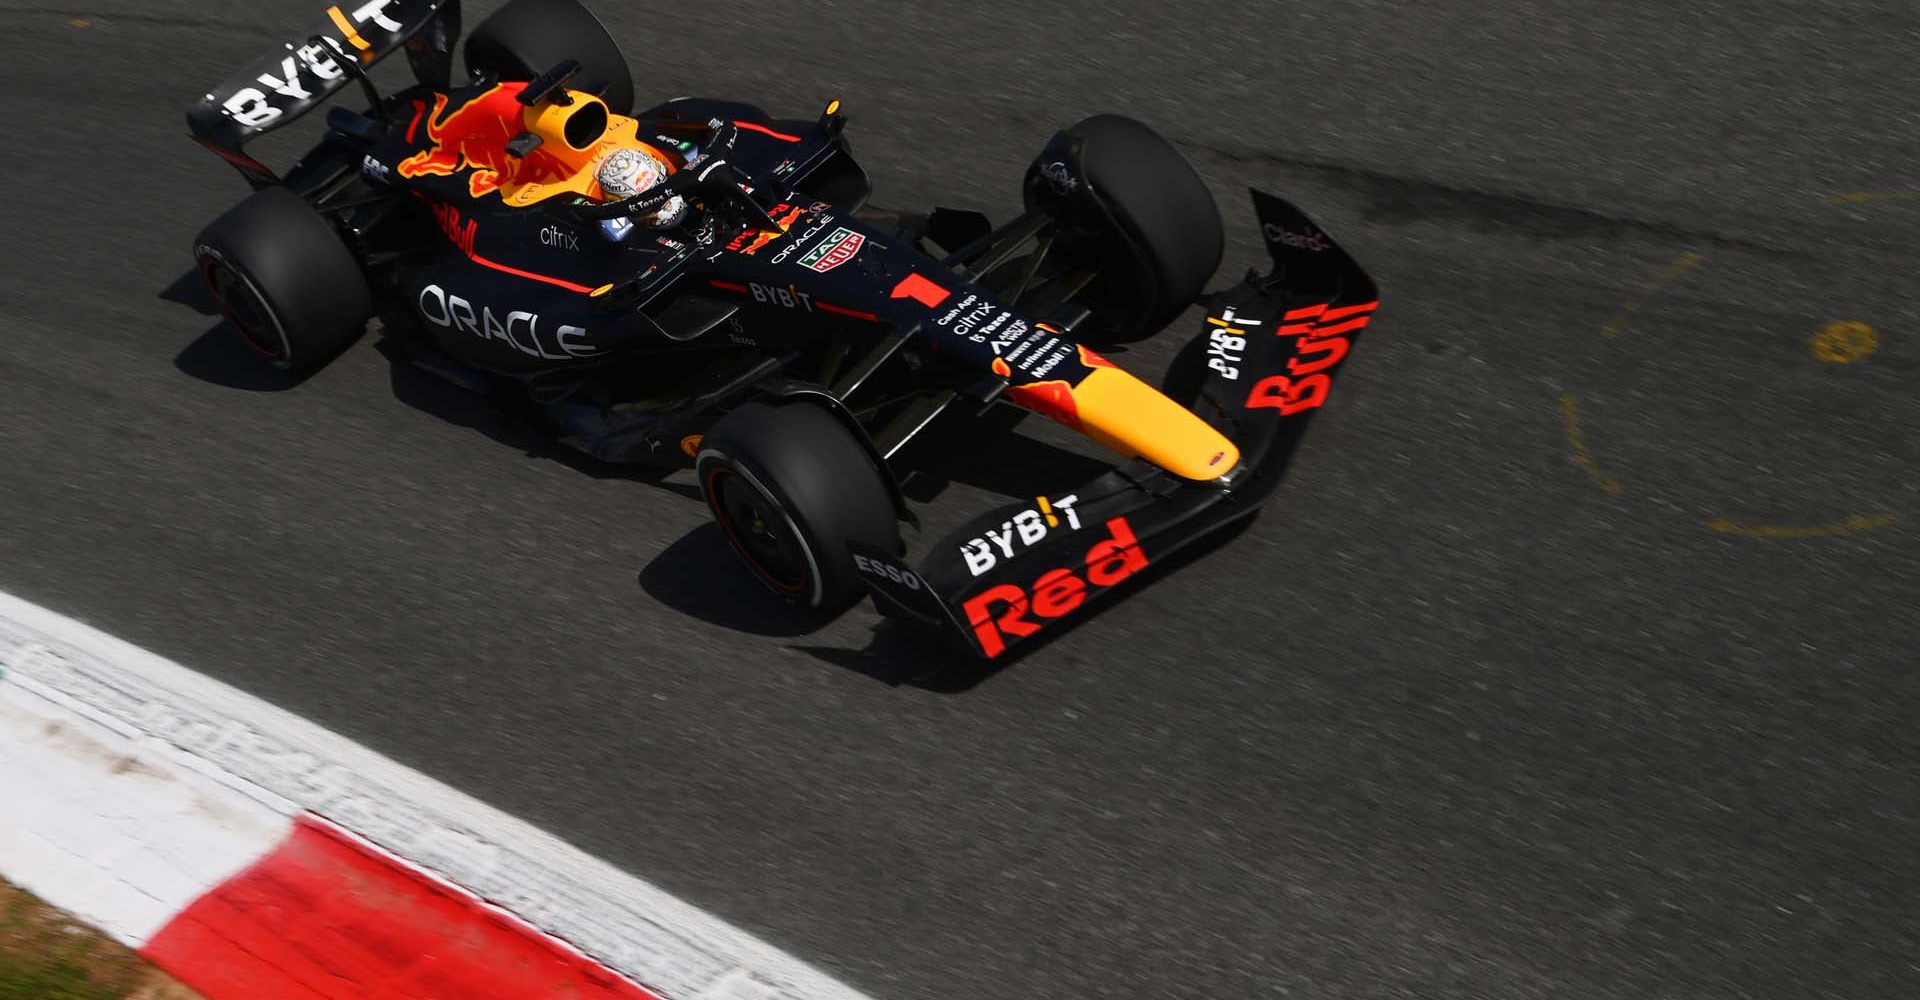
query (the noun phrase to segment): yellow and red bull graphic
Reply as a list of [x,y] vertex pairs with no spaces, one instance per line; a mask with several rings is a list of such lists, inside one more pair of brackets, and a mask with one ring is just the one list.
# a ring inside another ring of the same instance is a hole
[[1010,583],[993,586],[968,599],[962,607],[982,653],[991,659],[1006,651],[1008,636],[1017,639],[1031,637],[1050,621],[1066,616],[1085,603],[1090,588],[1112,588],[1148,567],[1150,563],[1125,517],[1118,517],[1105,522],[1109,537],[1094,544],[1085,555],[1081,573],[1069,568],[1057,568],[1041,574],[1028,587]]
[[448,176],[469,169],[468,192],[477,198],[505,188],[534,184],[555,184],[571,178],[579,168],[543,145],[518,158],[508,153],[505,143],[522,132],[523,105],[517,101],[525,83],[502,83],[448,111],[449,96],[436,94],[435,104],[425,123],[431,147],[402,161],[397,168],[402,177]]
[[1045,416],[1074,430],[1084,430],[1073,394],[1073,386],[1062,380],[1045,380],[1038,382],[1010,385],[1007,391],[1008,398],[1017,405],[1032,412]]
[[[1062,379],[1048,379],[1035,382],[1011,385],[1007,391],[1009,398],[1024,408],[1048,417],[1072,429],[1085,431],[1072,384]],[[1087,378],[1095,373],[1090,370],[1104,368],[1119,371],[1119,367],[1085,346],[1073,345],[1083,367],[1088,368]],[[996,357],[994,365],[995,373],[1007,377],[1011,375],[1005,362]],[[1041,329],[1052,331],[1051,327],[1041,324]]]

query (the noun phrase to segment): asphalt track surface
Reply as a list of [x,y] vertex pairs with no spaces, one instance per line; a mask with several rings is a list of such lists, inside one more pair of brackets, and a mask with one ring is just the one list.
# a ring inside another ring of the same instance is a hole
[[[825,624],[782,614],[733,566],[683,478],[652,486],[560,462],[364,345],[297,388],[257,375],[178,290],[194,230],[244,192],[236,177],[184,138],[180,111],[206,88],[314,18],[319,4],[126,0],[87,7],[0,4],[9,188],[0,357],[0,586],[197,666],[537,822],[890,1000],[1044,996],[1866,997],[1920,992],[1920,678],[1915,677],[1920,235],[1920,9],[1888,3],[1419,2],[1330,0],[1137,5],[1116,18],[1097,3],[604,4],[645,92],[737,95],[797,115],[841,95],[883,203],[1010,209],[1025,161],[1053,129],[1095,110],[1123,110],[1159,126],[1196,161],[1228,214],[1230,275],[1258,260],[1242,187],[1256,183],[1304,205],[1378,275],[1386,302],[1268,512],[1247,531],[994,675],[957,674],[874,632],[869,608]],[[1869,324],[1878,350],[1849,364],[1817,358],[1816,333],[1835,321]],[[960,517],[1003,472],[984,458],[933,506]],[[1194,320],[1126,363],[1157,375]]]

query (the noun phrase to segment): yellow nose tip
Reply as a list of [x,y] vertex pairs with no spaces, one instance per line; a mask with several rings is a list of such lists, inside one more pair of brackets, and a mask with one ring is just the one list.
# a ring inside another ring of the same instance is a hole
[[1195,481],[1209,481],[1227,473],[1240,458],[1239,448],[1206,421],[1131,374],[1116,368],[1097,368],[1072,391],[1084,431],[1095,440],[1122,454],[1142,456],[1176,475]]

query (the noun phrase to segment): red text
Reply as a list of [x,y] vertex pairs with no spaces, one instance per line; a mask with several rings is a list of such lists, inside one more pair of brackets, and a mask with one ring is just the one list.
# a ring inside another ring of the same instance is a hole
[[1110,537],[1093,545],[1085,555],[1084,578],[1067,568],[1051,570],[1039,576],[1028,589],[1015,584],[998,584],[967,600],[963,607],[983,653],[994,658],[1006,650],[1008,637],[1025,638],[1036,634],[1047,620],[1061,618],[1084,604],[1089,586],[1111,589],[1150,565],[1125,517],[1106,521]]

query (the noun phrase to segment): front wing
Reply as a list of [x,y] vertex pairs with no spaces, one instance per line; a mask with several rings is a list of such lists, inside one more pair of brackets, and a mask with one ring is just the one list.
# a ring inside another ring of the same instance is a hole
[[1242,463],[1222,484],[1188,481],[1138,459],[1108,472],[1070,493],[1014,503],[982,515],[939,544],[917,571],[890,553],[858,548],[854,559],[882,612],[945,631],[985,658],[995,658],[1092,607],[1104,596],[1202,538],[1251,515],[1278,483],[1313,414],[1326,402],[1333,377],[1379,306],[1375,285],[1355,261],[1299,210],[1281,199],[1254,190],[1254,207],[1275,268],[1209,297],[1204,331],[1182,351],[1166,381],[1166,392],[1230,438],[1241,449]]

